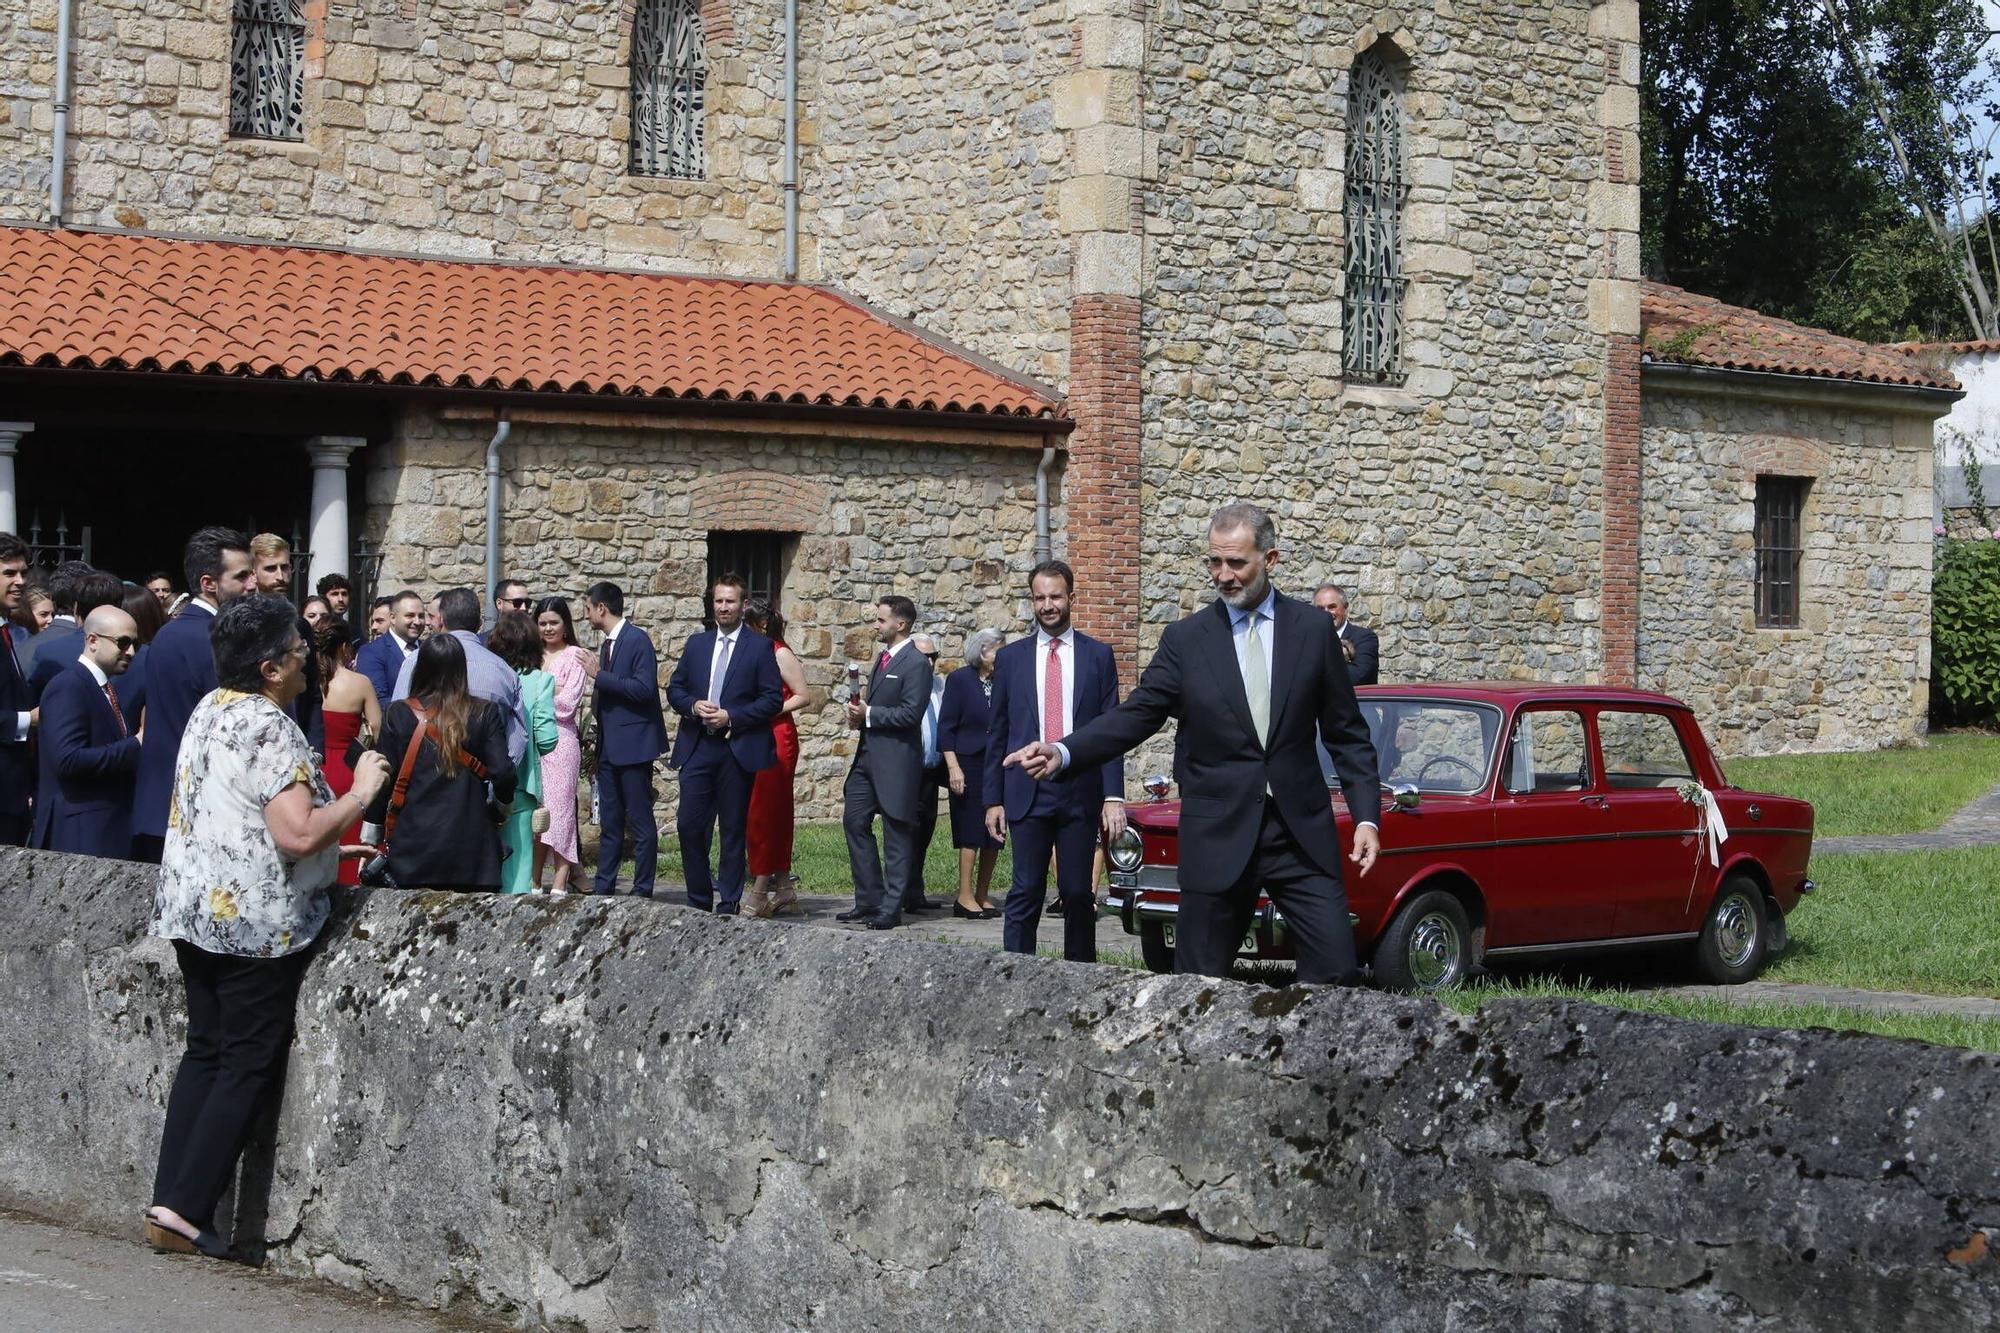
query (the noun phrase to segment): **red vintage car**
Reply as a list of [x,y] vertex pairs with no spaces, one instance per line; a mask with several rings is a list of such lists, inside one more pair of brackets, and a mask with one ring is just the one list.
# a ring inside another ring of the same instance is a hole
[[[1379,984],[1398,989],[1435,990],[1464,980],[1489,960],[1645,946],[1685,946],[1698,973],[1719,984],[1746,981],[1786,945],[1786,917],[1815,886],[1807,876],[1814,810],[1802,800],[1730,787],[1689,707],[1669,696],[1627,689],[1516,683],[1365,687],[1356,692],[1374,742],[1385,792],[1380,859],[1365,877],[1344,866],[1358,952]],[[1145,961],[1154,971],[1172,971],[1177,907],[1179,806],[1165,777],[1145,783],[1152,800],[1129,806],[1129,829],[1106,847],[1111,879],[1107,905],[1140,940]],[[1284,918],[1262,897],[1240,953],[1263,960],[1294,957]],[[1351,821],[1336,791],[1332,798],[1344,851],[1351,847]],[[1709,802],[1727,835],[1710,830]]]

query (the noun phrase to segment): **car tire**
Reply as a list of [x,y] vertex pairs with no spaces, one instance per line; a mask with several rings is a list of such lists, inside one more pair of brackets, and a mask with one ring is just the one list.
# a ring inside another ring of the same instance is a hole
[[1772,937],[1763,889],[1746,875],[1732,875],[1724,880],[1709,911],[1696,946],[1696,968],[1703,977],[1714,984],[1733,985],[1752,980],[1762,968]]
[[1371,962],[1376,983],[1387,990],[1428,993],[1467,981],[1474,967],[1471,923],[1463,903],[1453,894],[1441,889],[1417,894],[1402,907],[1378,941]]
[[1153,973],[1171,974],[1176,970],[1175,948],[1166,942],[1165,923],[1157,921],[1141,921],[1139,933],[1141,954],[1146,967]]

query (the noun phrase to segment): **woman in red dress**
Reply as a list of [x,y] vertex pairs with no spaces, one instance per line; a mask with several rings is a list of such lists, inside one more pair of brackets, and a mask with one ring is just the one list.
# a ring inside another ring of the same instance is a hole
[[[319,658],[319,678],[324,682],[322,714],[325,732],[324,774],[335,798],[347,793],[353,783],[353,773],[348,761],[349,748],[360,738],[360,754],[372,748],[381,728],[381,709],[372,684],[366,676],[352,669],[355,651],[350,626],[340,618],[324,619],[315,631],[314,646]],[[357,884],[361,861],[355,858],[341,858],[337,882],[350,885]],[[340,845],[359,844],[359,819],[339,836]]]
[[785,700],[773,727],[780,763],[755,774],[747,823],[747,860],[753,883],[745,890],[743,910],[747,915],[765,917],[796,908],[797,894],[790,875],[794,841],[794,780],[801,752],[795,715],[809,703],[802,665],[784,640],[785,622],[768,600],[752,597],[744,611],[750,626],[773,640]]

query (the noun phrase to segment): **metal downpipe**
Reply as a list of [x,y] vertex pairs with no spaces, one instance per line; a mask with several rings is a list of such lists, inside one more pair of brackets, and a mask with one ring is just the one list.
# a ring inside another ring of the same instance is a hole
[[63,226],[66,209],[67,144],[71,111],[72,85],[71,81],[73,10],[76,0],[57,0],[57,20],[50,184],[50,212],[52,225],[59,229]]
[[1057,456],[1057,449],[1052,445],[1046,445],[1036,471],[1036,563],[1046,562],[1052,558],[1052,547],[1049,490],[1049,476]]
[[[482,602],[493,597],[499,575],[500,557],[500,529],[501,489],[500,452],[511,432],[511,423],[503,414],[486,450],[486,590],[482,595]],[[499,618],[495,604],[495,623]]]
[[797,0],[786,0],[784,23],[785,59],[785,101],[783,183],[784,223],[783,256],[783,278],[789,282],[798,279],[798,233],[799,229],[797,160],[798,26]]

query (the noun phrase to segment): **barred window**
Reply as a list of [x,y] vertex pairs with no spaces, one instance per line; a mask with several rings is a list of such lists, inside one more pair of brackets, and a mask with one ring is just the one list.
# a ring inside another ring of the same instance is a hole
[[1802,517],[1809,480],[1804,478],[1759,475],[1756,480],[1755,507],[1755,616],[1758,627],[1788,628],[1799,627],[1802,561]]
[[632,174],[697,179],[704,177],[703,120],[706,70],[699,0],[639,0],[635,16],[631,64],[632,104]]
[[1402,214],[1408,191],[1404,160],[1403,63],[1392,48],[1379,44],[1358,56],[1351,71],[1346,126],[1345,226],[1346,230],[1344,372],[1350,380],[1380,384],[1402,384],[1402,308],[1405,283],[1402,267]]
[[304,60],[306,41],[304,0],[233,0],[230,115],[229,128],[231,136],[298,141],[303,139]]

